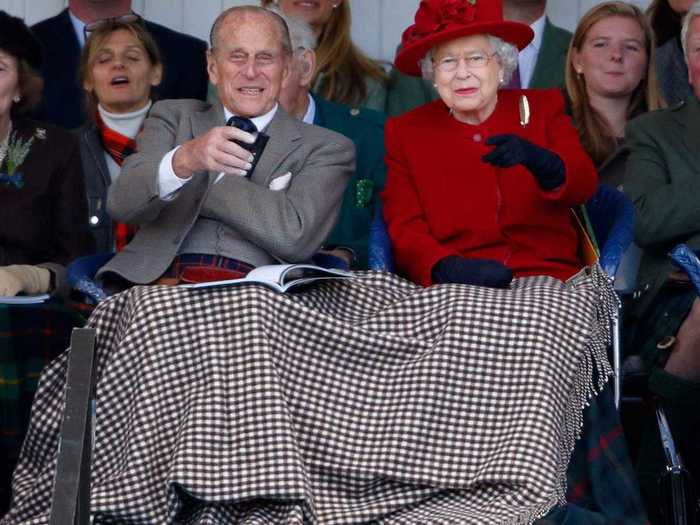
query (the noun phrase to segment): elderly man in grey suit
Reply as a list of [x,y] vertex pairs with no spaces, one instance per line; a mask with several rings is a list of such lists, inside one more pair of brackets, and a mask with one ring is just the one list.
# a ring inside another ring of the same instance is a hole
[[[108,211],[117,221],[133,224],[139,228],[133,240],[98,272],[98,276],[144,284],[166,278],[182,279],[181,268],[208,266],[217,277],[222,276],[213,269],[223,268],[239,274],[262,264],[304,261],[317,251],[335,224],[345,187],[354,170],[355,152],[352,141],[337,133],[300,122],[286,114],[277,102],[282,85],[287,79],[292,51],[287,26],[278,15],[251,5],[227,9],[216,19],[211,32],[211,48],[208,54],[208,74],[221,102],[214,105],[194,100],[170,100],[155,104],[138,139],[138,152],[129,157],[108,195]],[[261,151],[259,146],[267,135],[268,143]]]

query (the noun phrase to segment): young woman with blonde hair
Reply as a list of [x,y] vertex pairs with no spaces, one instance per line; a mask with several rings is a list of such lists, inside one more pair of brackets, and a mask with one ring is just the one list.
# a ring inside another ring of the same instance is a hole
[[[565,73],[565,88],[570,101],[572,114],[583,145],[599,169],[610,159],[624,139],[625,127],[629,119],[644,112],[660,108],[664,105],[659,93],[655,71],[655,43],[652,29],[643,12],[634,5],[619,0],[599,4],[591,9],[581,18],[572,38],[567,58]],[[622,161],[612,175],[608,174],[606,182],[620,184],[624,169]]]

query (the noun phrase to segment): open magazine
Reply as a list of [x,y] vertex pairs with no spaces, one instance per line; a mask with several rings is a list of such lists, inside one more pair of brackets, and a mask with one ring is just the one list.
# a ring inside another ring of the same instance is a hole
[[40,294],[36,295],[27,295],[5,296],[0,296],[0,304],[8,304],[12,305],[25,304],[38,304],[48,300],[50,296],[47,294]]
[[192,289],[201,289],[250,284],[261,284],[279,292],[287,292],[295,288],[323,280],[353,278],[352,272],[336,269],[325,268],[309,264],[282,264],[280,265],[268,265],[255,268],[243,278],[182,285],[180,286]]

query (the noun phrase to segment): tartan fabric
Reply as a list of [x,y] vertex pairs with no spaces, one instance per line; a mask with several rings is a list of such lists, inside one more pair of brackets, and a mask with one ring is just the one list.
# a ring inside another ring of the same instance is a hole
[[96,113],[96,122],[99,132],[101,141],[104,148],[118,165],[121,166],[126,158],[137,150],[136,140],[126,136],[108,127],[104,122],[98,110]]
[[231,273],[225,279],[243,278],[255,267],[251,265],[238,260],[221,256],[205,254],[183,254],[175,257],[173,261],[161,278],[172,278],[178,281],[183,281],[183,274],[189,270],[194,269],[204,269],[209,268],[226,270]]
[[9,503],[11,473],[20,452],[21,446],[29,423],[30,409],[40,374],[43,368],[66,349],[68,345],[72,328],[83,325],[86,320],[65,305],[54,300],[40,305],[0,305],[0,515]]
[[[104,122],[99,112],[100,111],[96,111],[96,122],[101,142],[103,147],[116,163],[118,166],[122,166],[125,159],[136,151],[137,147],[135,139],[126,136],[108,127]],[[116,251],[121,251],[133,237],[137,230],[136,226],[115,222],[115,243]]]
[[592,398],[584,411],[584,423],[582,435],[576,443],[567,471],[567,504],[554,509],[544,518],[537,521],[535,525],[647,525],[648,522],[635,473],[630,460],[618,412],[615,406],[612,384],[608,383],[596,398]]
[[[277,294],[257,285],[192,291],[176,287],[135,287],[104,302],[96,308],[88,324],[97,329],[97,403],[92,485],[93,523],[272,523],[303,524],[530,523],[564,500],[567,463],[583,421],[582,410],[588,399],[603,388],[611,371],[605,353],[610,340],[609,327],[617,299],[602,271],[596,267],[565,284],[549,277],[517,279],[509,291],[450,284],[423,288],[390,274],[359,272],[356,279],[324,282],[299,294]],[[33,409],[31,426],[14,479],[14,507],[1,523],[46,523],[62,411],[66,355],[44,372]]]

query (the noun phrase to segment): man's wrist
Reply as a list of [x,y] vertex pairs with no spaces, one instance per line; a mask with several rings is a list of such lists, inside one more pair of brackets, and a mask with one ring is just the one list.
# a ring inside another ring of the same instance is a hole
[[178,178],[186,180],[192,176],[194,172],[189,166],[187,160],[187,144],[183,144],[181,147],[177,148],[172,158],[172,168],[173,172]]

